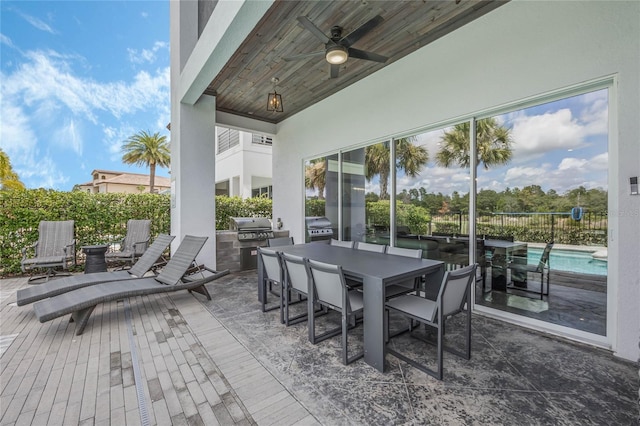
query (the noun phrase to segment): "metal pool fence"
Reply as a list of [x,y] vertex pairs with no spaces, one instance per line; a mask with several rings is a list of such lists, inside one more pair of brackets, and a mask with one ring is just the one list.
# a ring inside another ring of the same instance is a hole
[[[608,216],[606,212],[584,212],[579,220],[572,218],[571,212],[563,213],[515,213],[511,212],[477,216],[476,232],[478,236],[513,237],[517,241],[542,242],[554,241],[559,244],[607,246]],[[443,215],[432,215],[429,225],[429,234],[436,233],[444,233],[458,235],[468,234],[469,215],[465,213],[456,213]]]

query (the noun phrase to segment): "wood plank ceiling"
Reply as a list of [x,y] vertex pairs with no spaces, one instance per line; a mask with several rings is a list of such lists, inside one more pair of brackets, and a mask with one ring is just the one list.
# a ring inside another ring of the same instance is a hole
[[[434,1],[426,0],[399,1],[340,0],[332,1],[300,1],[278,0],[273,5],[203,93],[217,96],[217,110],[274,123],[283,120],[350,85],[502,5],[506,1],[480,1],[460,0]],[[355,43],[352,47],[389,57],[385,64],[350,57],[340,68],[338,78],[330,78],[329,66],[323,54],[295,61],[284,61],[285,57],[325,50],[324,43],[299,24],[297,17],[304,15],[329,37],[332,26],[342,26],[344,36],[377,15],[383,16],[383,21]],[[277,92],[282,95],[284,112],[271,112],[266,109],[268,93],[273,91],[272,77],[279,78]]]

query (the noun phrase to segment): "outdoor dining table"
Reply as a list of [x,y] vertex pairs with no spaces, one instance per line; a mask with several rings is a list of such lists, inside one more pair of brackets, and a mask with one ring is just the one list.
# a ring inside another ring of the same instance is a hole
[[[364,358],[365,362],[384,373],[385,352],[384,327],[385,289],[389,285],[399,282],[425,276],[428,293],[436,294],[444,275],[444,262],[430,259],[418,259],[333,246],[320,241],[305,244],[277,247],[277,251],[283,252],[321,262],[341,265],[344,273],[350,277],[362,280],[363,284],[364,315],[363,319],[364,337]],[[266,297],[266,291],[263,266],[259,255],[258,264],[258,295],[260,302]],[[311,306],[309,312],[313,311]]]

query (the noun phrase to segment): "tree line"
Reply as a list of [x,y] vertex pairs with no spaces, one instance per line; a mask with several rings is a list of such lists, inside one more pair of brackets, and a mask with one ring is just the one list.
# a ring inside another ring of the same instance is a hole
[[[523,188],[508,188],[499,192],[493,190],[483,189],[478,191],[476,199],[477,214],[490,214],[500,212],[534,213],[569,212],[575,207],[581,207],[586,211],[597,213],[607,213],[607,191],[600,189],[587,189],[581,186],[561,194],[552,189],[546,192],[538,185],[531,185]],[[427,193],[425,188],[404,190],[396,196],[399,201],[424,208],[433,215],[456,213],[469,213],[469,193],[461,194],[455,191],[450,195],[445,195],[441,193]],[[367,193],[366,201],[377,201],[380,197],[374,193]]]

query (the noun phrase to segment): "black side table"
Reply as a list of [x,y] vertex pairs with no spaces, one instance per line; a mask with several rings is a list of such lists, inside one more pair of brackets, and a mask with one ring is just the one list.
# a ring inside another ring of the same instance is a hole
[[81,248],[86,257],[85,264],[85,269],[84,273],[87,274],[99,272],[107,272],[107,266],[105,258],[105,254],[109,246],[106,244],[102,245],[94,245],[82,246]]

